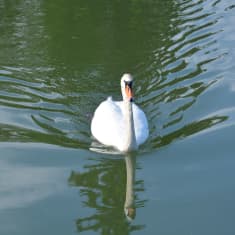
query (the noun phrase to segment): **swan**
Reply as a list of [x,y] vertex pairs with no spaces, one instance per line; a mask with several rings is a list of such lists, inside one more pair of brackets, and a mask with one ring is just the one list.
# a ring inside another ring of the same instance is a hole
[[139,145],[145,142],[148,137],[149,133],[148,124],[146,116],[144,112],[134,103],[133,96],[133,78],[131,74],[125,73],[121,79],[121,90],[123,101],[113,101],[112,97],[108,97],[105,101],[101,102],[95,111],[91,123],[91,132],[94,137],[101,143],[107,146],[111,146],[122,152],[128,152],[137,150]]

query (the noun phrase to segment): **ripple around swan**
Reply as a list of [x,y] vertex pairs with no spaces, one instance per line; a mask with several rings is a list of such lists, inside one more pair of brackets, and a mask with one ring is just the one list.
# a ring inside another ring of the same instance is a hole
[[[62,89],[59,94],[59,86],[63,85],[63,79],[52,85],[50,78],[47,84],[46,80],[38,79],[39,80],[31,83],[31,79],[25,80],[17,78],[20,69],[2,68],[0,75],[1,80],[0,85],[1,89],[0,94],[0,103],[2,107],[1,113],[2,115],[0,127],[1,130],[0,141],[24,142],[43,142],[70,147],[87,147],[88,138],[87,127],[87,115],[86,111],[80,114],[79,120],[76,119],[76,114],[81,111],[74,109],[72,103],[76,100],[82,102],[82,94],[78,97],[71,95],[67,96]],[[24,71],[25,77],[29,78],[31,76],[31,71]],[[50,71],[46,69],[43,71]],[[75,131],[79,129],[81,131]]]
[[215,102],[219,99],[218,97],[217,84],[225,78],[224,70],[222,64],[230,57],[229,50],[220,47],[217,38],[220,38],[225,32],[217,25],[221,24],[223,17],[214,8],[208,7],[209,1],[200,1],[194,4],[190,1],[184,1],[180,7],[181,11],[176,19],[172,21],[177,32],[170,38],[166,46],[153,51],[153,55],[149,58],[149,63],[146,63],[146,74],[138,73],[139,77],[146,77],[146,81],[138,86],[147,88],[145,90],[139,89],[140,94],[142,92],[144,97],[139,99],[140,103],[148,113],[150,123],[151,137],[149,143],[150,148],[157,148],[168,144],[177,139],[181,139],[191,135],[199,133],[207,129],[212,129],[221,125],[225,122],[229,122],[231,115],[214,115],[218,107],[212,103],[208,110],[204,109],[203,102],[207,104],[207,98],[213,95]]

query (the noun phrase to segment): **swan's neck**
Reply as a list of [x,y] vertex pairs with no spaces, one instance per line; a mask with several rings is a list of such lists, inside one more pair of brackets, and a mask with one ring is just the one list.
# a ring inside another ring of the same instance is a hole
[[124,100],[124,106],[125,126],[126,130],[125,143],[124,149],[126,152],[135,150],[137,149],[137,145],[135,133],[134,124],[133,113],[132,106],[132,102],[131,102],[128,100]]
[[133,156],[127,156],[125,157],[126,167],[127,180],[126,183],[126,196],[124,208],[125,212],[128,217],[134,217],[135,213],[134,200],[134,190],[135,172],[135,157]]

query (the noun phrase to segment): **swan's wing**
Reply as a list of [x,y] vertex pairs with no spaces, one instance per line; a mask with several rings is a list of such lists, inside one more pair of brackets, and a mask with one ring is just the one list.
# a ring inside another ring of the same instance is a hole
[[123,141],[123,118],[122,111],[119,105],[116,104],[120,102],[114,102],[110,96],[107,100],[102,102],[97,108],[94,114],[91,125],[91,130],[92,134],[97,140],[106,145],[117,146],[118,144],[119,143]]
[[137,105],[133,103],[133,113],[134,121],[135,133],[138,146],[139,145],[145,142],[148,137],[149,133],[149,131],[147,119],[145,114]]

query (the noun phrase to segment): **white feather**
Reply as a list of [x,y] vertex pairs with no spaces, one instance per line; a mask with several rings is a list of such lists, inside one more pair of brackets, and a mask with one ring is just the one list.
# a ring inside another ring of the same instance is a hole
[[[116,147],[119,151],[124,151],[126,138],[125,139],[126,133],[125,118],[124,101],[113,101],[111,97],[109,97],[104,101],[96,109],[92,120],[91,127],[91,131],[93,136],[100,142],[105,145]],[[132,108],[134,125],[134,129],[137,147],[141,144],[145,142],[149,135],[148,124],[147,119],[144,113],[137,105],[132,102]]]

